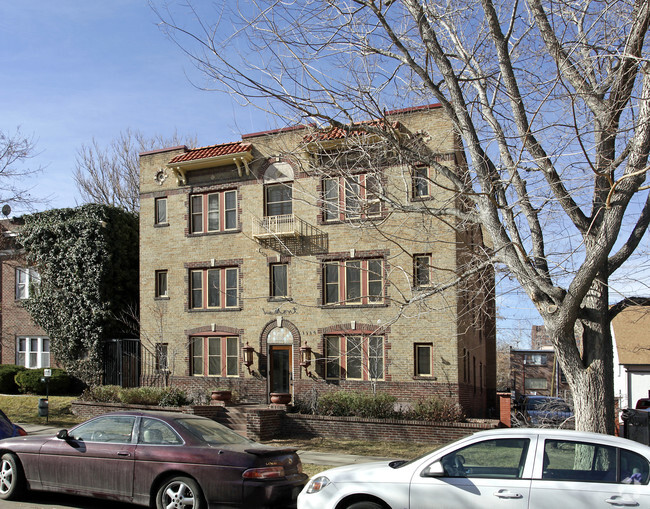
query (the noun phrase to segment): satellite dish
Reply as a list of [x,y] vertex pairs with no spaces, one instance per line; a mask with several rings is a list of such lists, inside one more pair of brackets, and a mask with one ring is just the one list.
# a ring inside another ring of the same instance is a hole
[[7,204],[3,206],[1,210],[3,215],[6,217],[8,217],[11,212],[11,208],[10,205]]

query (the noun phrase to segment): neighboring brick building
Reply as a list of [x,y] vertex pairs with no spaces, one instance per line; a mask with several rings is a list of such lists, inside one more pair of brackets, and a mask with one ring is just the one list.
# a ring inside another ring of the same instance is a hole
[[40,280],[37,272],[26,265],[23,251],[16,239],[16,232],[23,223],[17,219],[8,219],[0,221],[0,256],[2,289],[0,318],[1,324],[1,364],[16,364],[31,368],[38,368],[49,367],[53,362],[50,356],[50,340],[46,333],[32,321],[31,317],[22,305],[22,301],[27,298],[38,286]]
[[511,349],[511,365],[512,389],[516,399],[523,395],[559,396],[567,400],[572,399],[568,384],[556,359],[554,350],[550,348],[542,348],[544,349],[528,350]]
[[[510,349],[510,364],[511,388],[516,398],[527,394],[534,395],[557,396],[561,397],[568,401],[573,400],[569,386],[557,360],[551,339],[543,325],[533,325],[531,331],[531,349]],[[582,330],[577,326],[575,333],[575,338],[578,348],[582,350]]]
[[[244,401],[267,403],[271,392],[290,393],[295,399],[338,388],[369,390],[374,387],[408,401],[435,394],[457,398],[469,415],[482,416],[495,406],[496,370],[494,276],[486,272],[436,295],[420,298],[433,284],[452,281],[472,249],[484,249],[480,227],[462,224],[450,215],[441,220],[418,214],[406,214],[390,210],[381,196],[418,208],[460,202],[446,187],[432,184],[438,177],[427,167],[410,168],[392,162],[372,165],[369,158],[352,152],[370,145],[371,136],[357,136],[336,130],[316,131],[305,126],[244,135],[240,141],[196,149],[178,147],[141,154],[140,263],[140,304],[144,383],[154,383],[156,376],[171,375],[174,384],[204,390],[230,387]],[[440,107],[430,106],[388,113],[391,126],[408,136],[419,136],[442,163],[452,166],[463,159],[451,125]],[[311,365],[306,369],[299,364],[306,348],[311,351]],[[244,364],[252,348],[253,365]],[[351,169],[339,172],[342,161]]]

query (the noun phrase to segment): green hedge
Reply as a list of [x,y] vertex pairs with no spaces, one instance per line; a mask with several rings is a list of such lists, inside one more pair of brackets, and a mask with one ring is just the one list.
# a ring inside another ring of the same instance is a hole
[[384,393],[371,394],[371,393],[343,390],[319,394],[313,391],[294,400],[294,409],[300,413],[335,416],[348,416],[383,419],[400,419],[441,422],[461,422],[465,420],[465,416],[461,406],[453,400],[435,396],[421,399],[414,403],[396,405],[397,397]]
[[81,399],[87,401],[159,406],[164,407],[189,405],[189,400],[185,392],[175,387],[162,388],[154,387],[123,388],[109,385],[110,386],[96,386],[86,389],[82,394]]
[[15,377],[18,373],[26,370],[26,368],[22,366],[14,365],[0,365],[0,393],[5,394],[16,394],[19,392],[18,387],[15,380]]
[[316,407],[318,415],[345,416],[352,416],[368,418],[388,418],[396,416],[394,407],[397,399],[395,397],[385,393],[379,393],[375,394],[350,391],[337,391],[323,394],[318,398],[318,402]]
[[[19,392],[32,394],[45,395],[47,390],[45,383],[41,381],[44,375],[44,369],[28,369],[18,372],[15,376],[15,382],[18,387]],[[62,395],[69,394],[74,383],[74,381],[66,371],[61,369],[52,369],[52,375],[49,379],[49,395]]]

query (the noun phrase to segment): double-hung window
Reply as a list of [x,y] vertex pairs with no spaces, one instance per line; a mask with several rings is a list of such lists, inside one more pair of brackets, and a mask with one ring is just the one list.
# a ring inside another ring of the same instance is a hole
[[223,267],[221,268],[190,270],[190,307],[193,309],[213,309],[234,308],[238,307],[239,303],[238,293],[239,287],[239,269],[236,267]]
[[420,254],[413,257],[414,263],[414,279],[416,287],[422,287],[432,285],[431,270],[431,266],[432,258],[430,254]]
[[323,267],[324,291],[323,299],[325,305],[336,304],[340,305],[371,304],[380,304],[384,302],[383,259],[359,259],[355,260],[331,261],[325,262]]
[[327,335],[325,339],[326,378],[331,379],[345,378],[351,380],[379,380],[384,378],[384,336],[369,335]]
[[429,174],[429,168],[426,166],[418,166],[412,169],[412,192],[413,198],[427,198],[431,196],[431,182]]
[[156,225],[164,225],[168,224],[167,211],[167,200],[166,196],[161,198],[155,198],[155,218],[154,220]]
[[237,211],[237,190],[224,191],[193,195],[190,198],[190,229],[191,233],[211,233],[215,232],[236,230],[238,226]]
[[433,345],[429,343],[414,344],[415,366],[415,376],[431,377],[433,373],[432,351]]
[[46,368],[50,367],[50,340],[46,337],[18,337],[16,345],[16,364],[28,368]]
[[196,376],[239,376],[239,338],[235,336],[209,336],[207,337],[193,337],[191,343],[191,362],[192,374]]
[[265,186],[265,216],[273,216],[288,215],[292,214],[292,187],[291,183],[279,183],[277,184],[270,184]]
[[159,270],[155,272],[155,298],[168,298],[168,270]]
[[270,265],[270,298],[279,298],[279,299],[288,297],[289,293],[288,284],[288,263],[275,263]]
[[381,214],[380,189],[380,183],[376,174],[368,173],[342,177],[331,177],[323,180],[323,215],[324,221],[343,221],[347,219],[356,219],[376,217]]
[[35,268],[16,268],[15,273],[15,294],[16,300],[22,300],[27,299],[37,290],[40,283],[40,276]]

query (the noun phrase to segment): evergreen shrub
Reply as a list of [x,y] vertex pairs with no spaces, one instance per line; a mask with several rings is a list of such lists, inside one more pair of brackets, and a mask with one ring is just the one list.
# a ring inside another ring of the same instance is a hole
[[69,394],[74,381],[65,370],[56,368],[52,369],[52,375],[49,379],[49,387],[46,387],[46,383],[41,381],[44,376],[44,371],[41,367],[40,369],[27,369],[18,372],[15,376],[15,382],[18,388],[19,392],[24,393],[43,395],[47,392],[51,395],[62,395]]
[[15,377],[18,373],[26,370],[26,368],[22,366],[14,365],[0,365],[0,393],[5,394],[18,394],[18,387],[15,381]]
[[146,405],[166,407],[177,406],[182,406],[190,403],[185,392],[175,387],[168,387],[164,388],[154,387],[146,387],[122,388],[118,386],[109,385],[107,386],[94,386],[85,390],[81,397],[84,401],[108,403],[119,403],[139,405]]

